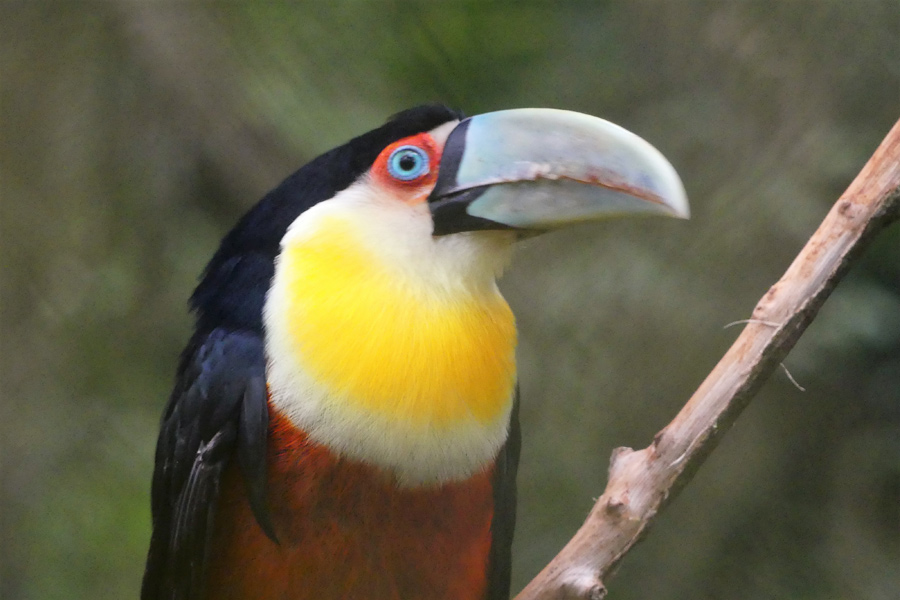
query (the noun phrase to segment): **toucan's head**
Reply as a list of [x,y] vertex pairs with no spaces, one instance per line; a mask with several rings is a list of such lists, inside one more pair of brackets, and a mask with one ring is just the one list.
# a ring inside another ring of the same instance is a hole
[[269,382],[274,404],[315,439],[344,454],[391,469],[404,481],[437,481],[461,477],[483,466],[504,440],[515,380],[515,328],[512,314],[495,285],[517,238],[573,223],[630,214],[688,217],[688,206],[682,183],[667,160],[643,139],[601,119],[567,111],[540,109],[507,110],[466,118],[441,106],[424,106],[400,113],[385,125],[313,160],[263,199],[226,238],[195,295],[201,329],[227,324],[263,331],[269,360]]

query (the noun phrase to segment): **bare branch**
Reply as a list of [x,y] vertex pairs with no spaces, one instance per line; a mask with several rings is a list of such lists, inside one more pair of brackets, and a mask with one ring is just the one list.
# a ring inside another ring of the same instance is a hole
[[560,553],[525,588],[515,600],[601,599],[607,594],[602,582],[628,550],[640,539],[661,508],[684,486],[775,368],[779,365],[817,313],[828,295],[859,254],[881,229],[900,217],[900,124],[899,120],[779,281],[760,300],[742,333],[672,422],[656,435],[651,445],[643,449],[617,448],[612,454],[608,484],[583,525]]

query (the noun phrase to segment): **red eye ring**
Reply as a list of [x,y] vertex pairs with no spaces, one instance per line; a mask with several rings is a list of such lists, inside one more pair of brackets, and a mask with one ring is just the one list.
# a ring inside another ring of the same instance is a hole
[[437,168],[440,162],[441,148],[427,132],[401,139],[391,144],[381,152],[372,167],[372,173],[383,184],[391,186],[416,187],[416,188],[435,183],[437,175]]

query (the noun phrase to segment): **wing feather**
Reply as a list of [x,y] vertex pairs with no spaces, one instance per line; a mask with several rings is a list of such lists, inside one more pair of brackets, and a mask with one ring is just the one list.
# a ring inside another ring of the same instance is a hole
[[202,595],[222,475],[232,458],[237,453],[254,513],[266,533],[274,538],[265,498],[265,459],[268,419],[264,346],[257,333],[219,329],[194,337],[182,357],[175,386],[162,420],[152,487],[153,530],[141,595],[142,600],[201,600]]
[[519,391],[517,387],[509,428],[509,436],[498,457],[495,465],[493,486],[494,509],[491,527],[492,543],[489,556],[487,600],[508,600],[510,591],[511,565],[511,550],[516,518],[516,478],[521,446],[521,432],[519,420]]

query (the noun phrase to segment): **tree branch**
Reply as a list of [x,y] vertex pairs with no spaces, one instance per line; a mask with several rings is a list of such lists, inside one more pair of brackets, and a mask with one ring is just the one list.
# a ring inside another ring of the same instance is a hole
[[659,511],[684,486],[802,334],[839,280],[871,240],[886,226],[900,217],[900,124],[899,120],[779,281],[762,297],[742,333],[672,422],[656,435],[651,445],[644,449],[616,448],[612,454],[607,487],[594,506],[584,524],[559,554],[516,596],[516,600],[601,599],[607,594],[602,581],[645,532]]

